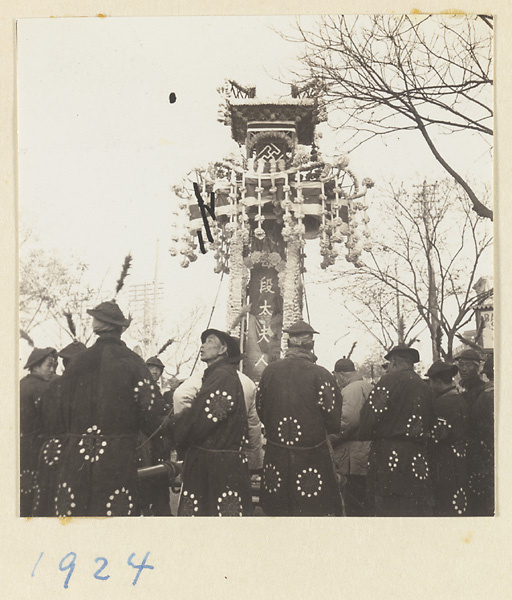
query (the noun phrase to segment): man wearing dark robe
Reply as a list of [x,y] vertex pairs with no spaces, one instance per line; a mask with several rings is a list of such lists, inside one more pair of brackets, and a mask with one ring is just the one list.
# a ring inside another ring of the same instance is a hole
[[466,516],[468,504],[468,479],[467,456],[468,416],[466,401],[457,391],[453,378],[458,372],[458,366],[438,360],[429,368],[426,375],[429,379],[429,383],[434,396],[433,401],[434,413],[436,420],[432,432],[432,441],[431,456],[436,516]]
[[59,351],[58,355],[62,360],[64,370],[66,369],[72,359],[79,353],[86,349],[86,345],[79,341],[75,339],[72,342]]
[[342,501],[326,434],[340,432],[342,400],[340,392],[333,377],[327,369],[315,364],[313,334],[317,333],[309,324],[299,321],[284,331],[289,334],[288,349],[284,358],[269,364],[263,371],[257,394],[256,406],[265,430],[266,443],[263,474],[260,496],[260,505],[267,516],[341,516],[343,512]]
[[76,355],[50,394],[44,396],[41,404],[46,442],[42,448],[39,461],[39,478],[40,498],[35,502],[36,516],[132,516],[140,514],[138,491],[136,450],[137,434],[141,430],[149,436],[159,427],[163,419],[163,411],[156,401],[157,393],[150,374],[143,360],[127,348],[120,335],[130,324],[114,301],[108,301],[89,311],[93,318],[93,330],[99,337],[94,345]]
[[[144,516],[172,516],[170,504],[169,480],[165,473],[140,481],[141,510]],[[138,441],[138,469],[154,466],[170,460],[172,446],[169,435],[165,435],[163,429],[154,434],[152,438],[148,438],[143,432],[139,432]],[[165,416],[171,412],[171,405],[161,393],[159,382],[164,369],[164,363],[156,356],[152,356],[145,362],[152,377],[156,396],[154,401],[161,404]]]
[[455,361],[459,369],[460,380],[459,385],[462,390],[462,394],[466,401],[469,414],[469,422],[468,443],[469,491],[470,496],[469,501],[468,514],[475,517],[479,509],[475,505],[475,501],[479,497],[481,487],[479,463],[481,462],[482,452],[482,448],[478,438],[478,430],[479,426],[476,408],[477,400],[484,390],[485,384],[479,374],[481,362],[481,355],[475,350],[470,348],[465,350],[456,357]]
[[475,437],[475,444],[478,450],[473,457],[473,462],[471,466],[474,475],[469,500],[472,516],[493,516],[495,512],[494,503],[494,383],[493,353],[485,361],[482,369],[488,380],[483,391],[477,399],[474,407]]
[[419,361],[419,353],[413,348],[399,345],[392,349],[384,358],[390,362],[386,374],[379,380],[361,409],[359,439],[372,441],[370,454],[367,487],[368,514],[374,516],[431,516],[433,511],[433,497],[428,450],[428,444],[433,417],[432,396],[428,385],[414,370],[414,364]]
[[189,405],[174,417],[174,439],[179,449],[186,452],[183,470],[183,483],[177,516],[252,516],[252,499],[249,472],[244,450],[247,433],[247,416],[242,386],[237,373],[237,365],[241,358],[237,341],[225,332],[214,329],[208,329],[201,334],[200,358],[208,365],[203,375],[201,387]]
[[22,378],[20,382],[20,516],[27,517],[32,515],[32,506],[34,498],[37,494],[36,473],[41,442],[39,436],[41,431],[40,410],[40,399],[54,374],[54,367],[57,360],[57,351],[53,348],[35,348],[31,353],[24,367],[29,370],[29,374]]

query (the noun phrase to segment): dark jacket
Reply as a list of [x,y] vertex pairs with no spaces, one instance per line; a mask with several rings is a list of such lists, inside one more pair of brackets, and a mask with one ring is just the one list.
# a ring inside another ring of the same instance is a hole
[[[428,443],[433,422],[432,398],[429,386],[412,370],[402,370],[385,374],[374,387],[361,411],[359,439],[373,441],[370,453],[368,479],[368,497],[371,503],[370,512],[378,516],[426,516],[432,509],[434,503],[431,482],[431,470],[428,453]],[[388,502],[389,498],[394,499],[398,514],[393,515],[393,509],[389,510]],[[386,513],[379,513],[379,507],[383,498],[388,498],[384,502]],[[404,502],[395,501],[400,498],[405,498]]]
[[28,374],[20,380],[20,516],[24,517],[32,515],[32,505],[36,489],[36,474],[41,441],[39,436],[41,432],[40,403],[40,398],[48,386],[48,382],[36,374]]
[[465,399],[459,394],[454,386],[444,391],[433,399],[433,403],[435,416],[437,420],[432,431],[432,464],[435,501],[435,512],[437,516],[463,516],[467,513],[468,481],[467,456],[468,426],[468,411]]
[[36,514],[44,516],[129,516],[139,514],[136,443],[139,430],[150,436],[163,421],[162,405],[156,401],[157,393],[150,374],[143,360],[133,352],[115,334],[103,334],[95,344],[75,357],[64,374],[44,395],[41,406],[43,418],[45,440],[39,459],[39,480],[40,494]]
[[315,357],[311,353],[294,351],[293,355],[269,364],[263,372],[257,395],[257,409],[261,420],[265,427],[266,444],[261,494],[261,506],[267,515],[275,516],[284,515],[305,516],[342,515],[342,504],[326,434],[340,432],[342,400],[339,389],[332,375],[324,368],[314,364]]
[[495,511],[494,506],[495,483],[494,470],[494,455],[495,451],[494,438],[494,381],[487,383],[475,403],[473,409],[473,438],[468,457],[470,473],[469,492],[469,513],[474,516],[493,516]]
[[247,418],[242,386],[237,374],[236,366],[231,359],[222,359],[210,365],[204,372],[201,388],[189,407],[174,417],[174,439],[179,448],[186,451],[183,474],[183,483],[178,512],[178,516],[247,516],[252,514],[252,501],[247,460],[243,451],[247,434]]

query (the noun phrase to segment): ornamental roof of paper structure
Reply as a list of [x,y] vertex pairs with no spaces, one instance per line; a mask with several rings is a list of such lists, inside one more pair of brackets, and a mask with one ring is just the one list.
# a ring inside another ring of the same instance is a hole
[[493,310],[494,308],[493,295],[493,293],[481,303],[475,306],[473,310]]
[[275,99],[269,98],[232,98],[227,101],[227,107],[230,117],[226,125],[230,122],[233,140],[241,144],[245,144],[247,132],[247,126],[249,122],[257,121],[280,122],[292,122],[296,124],[297,142],[304,145],[312,145],[314,138],[315,125],[327,119],[319,108],[317,98],[299,98],[285,97]]

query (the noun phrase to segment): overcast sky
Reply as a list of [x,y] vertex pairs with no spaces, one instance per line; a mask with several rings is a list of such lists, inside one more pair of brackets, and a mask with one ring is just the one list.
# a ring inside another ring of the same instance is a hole
[[[229,129],[216,121],[219,97],[216,91],[226,77],[257,86],[257,96],[288,95],[288,88],[274,79],[295,65],[294,56],[301,48],[280,38],[270,27],[288,30],[293,20],[287,17],[163,17],[155,18],[126,18],[26,19],[18,22],[19,199],[22,223],[34,228],[43,247],[59,249],[90,265],[89,274],[93,286],[104,280],[104,299],[110,298],[124,257],[130,250],[134,258],[130,284],[153,280],[157,238],[159,243],[158,277],[167,284],[163,310],[175,318],[193,302],[211,306],[220,280],[212,271],[212,256],[202,257],[187,269],[181,269],[168,253],[173,198],[170,189],[190,168],[216,160],[234,148]],[[445,176],[421,142],[413,135],[375,142],[356,151],[351,158],[351,166],[361,179],[367,175],[378,182],[369,199],[378,203],[379,185],[428,176],[439,178]],[[311,321],[318,330],[328,332],[317,344],[320,361],[331,369],[333,341],[342,335],[346,323],[332,321],[337,311],[325,312],[325,293],[310,290]],[[458,140],[457,161],[480,182],[489,176],[490,155],[482,154],[475,163],[471,146]],[[327,125],[322,125],[324,153],[328,156],[343,139],[330,133]],[[222,306],[212,322],[215,326],[225,326]],[[317,240],[308,251],[315,261]],[[174,92],[178,100],[170,105],[169,93]],[[219,303],[225,298],[226,284]]]

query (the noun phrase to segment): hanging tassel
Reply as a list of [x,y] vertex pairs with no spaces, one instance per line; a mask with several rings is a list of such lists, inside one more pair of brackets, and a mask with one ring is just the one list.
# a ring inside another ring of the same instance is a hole
[[68,326],[69,331],[74,339],[76,340],[77,336],[76,332],[76,328],[73,320],[71,312],[64,311],[64,313],[63,313],[66,318]]
[[130,253],[125,257],[120,276],[117,282],[114,299],[122,288],[124,284],[124,281],[128,273],[128,271],[131,265],[132,257]]
[[31,347],[35,347],[35,345],[32,339],[27,332],[20,328],[19,333],[20,331],[20,336],[21,338],[26,340]]
[[170,338],[160,349],[157,353],[157,356],[164,352],[175,340],[172,338]]

